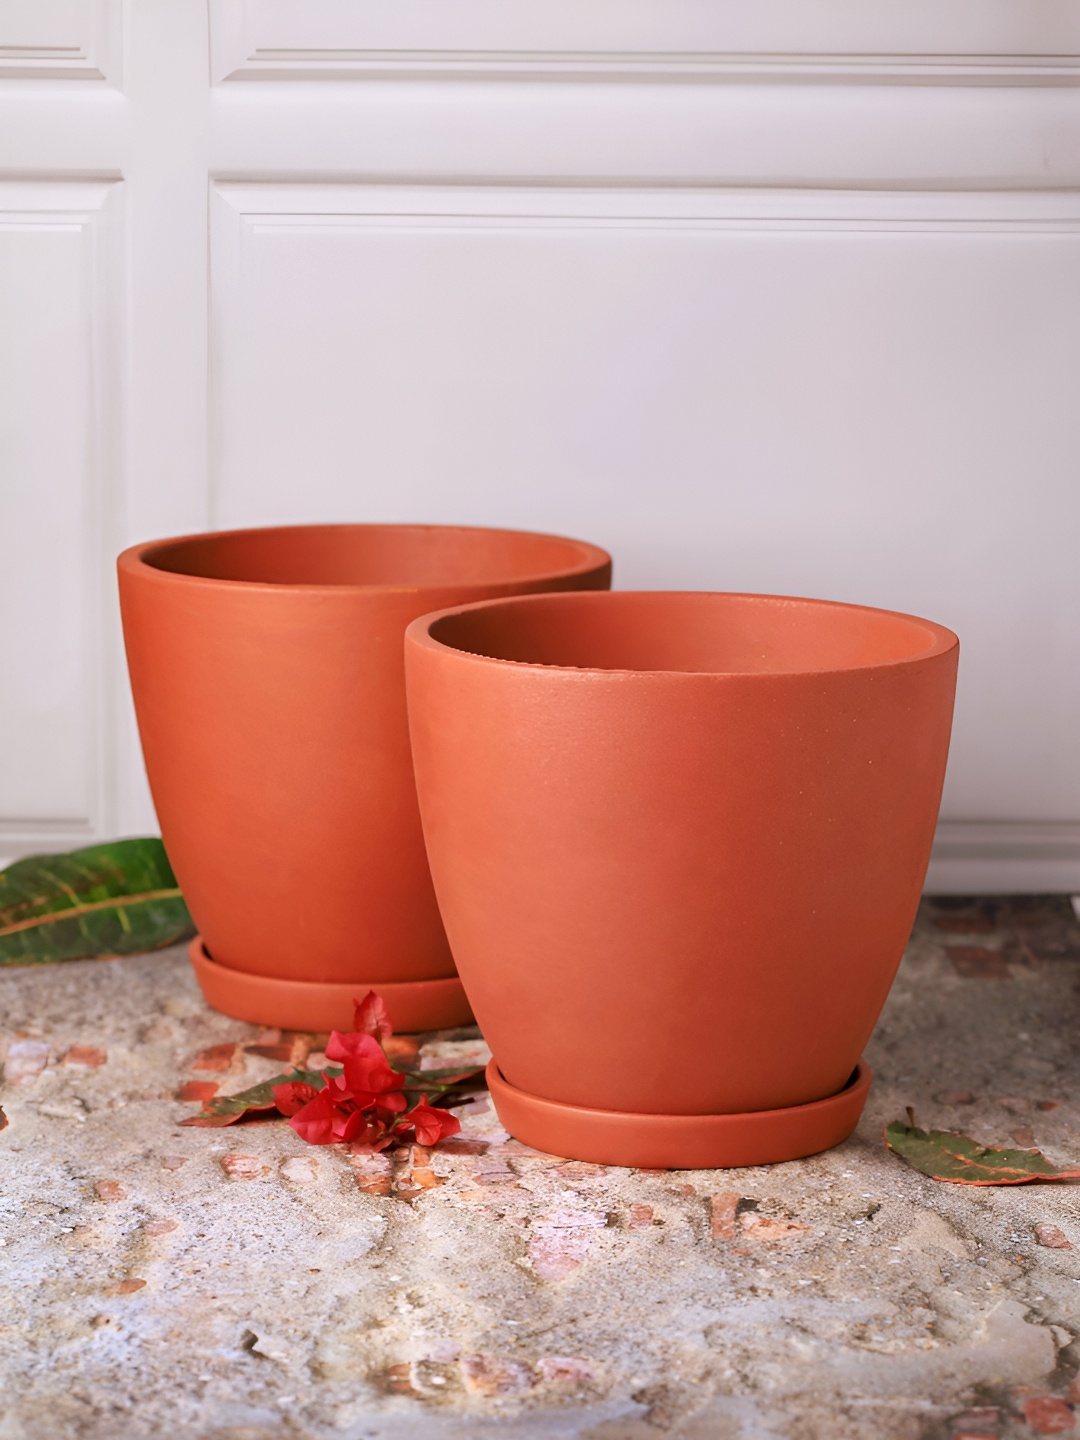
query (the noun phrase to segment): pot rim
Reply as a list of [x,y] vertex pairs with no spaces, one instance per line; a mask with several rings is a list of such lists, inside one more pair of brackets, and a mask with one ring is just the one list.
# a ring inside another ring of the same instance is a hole
[[[507,527],[414,522],[334,522],[245,527],[197,532],[140,542],[121,551],[116,562],[119,571],[135,574],[160,583],[177,584],[230,591],[319,594],[324,593],[416,594],[458,588],[481,590],[487,585],[500,591],[508,584],[555,580],[584,575],[611,564],[611,555],[598,545],[569,536]],[[540,568],[517,576],[479,576],[471,580],[412,583],[319,583],[233,579],[192,574],[159,568],[150,561],[154,553],[194,542],[267,534],[308,533],[317,531],[418,532],[430,531],[463,533],[473,535],[523,536],[560,543],[578,550],[579,562],[561,567]]]
[[[485,666],[566,676],[665,678],[706,682],[719,679],[761,683],[817,675],[838,675],[896,668],[925,661],[959,648],[959,636],[940,624],[906,612],[827,599],[756,592],[689,590],[617,590],[601,592],[575,591],[499,597],[445,608],[412,621],[405,630],[406,649],[411,645],[449,655]],[[868,613],[903,620],[928,632],[928,646],[911,654],[847,665],[753,671],[741,670],[690,670],[561,665],[548,662],[510,659],[482,654],[443,642],[431,634],[431,627],[446,618],[493,607],[538,604],[586,603],[617,604],[621,596],[665,598],[693,596],[774,602],[778,605],[797,604],[839,611]]]

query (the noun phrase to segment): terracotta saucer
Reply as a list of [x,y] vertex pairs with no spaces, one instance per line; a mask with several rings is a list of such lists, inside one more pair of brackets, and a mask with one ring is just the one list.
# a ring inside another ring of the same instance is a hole
[[288,980],[237,971],[212,960],[199,935],[190,944],[189,955],[206,1002],[213,1008],[238,1019],[284,1029],[315,1032],[353,1029],[353,1002],[375,989],[387,1005],[395,1032],[416,1033],[472,1024],[472,1013],[458,977],[409,982],[353,981],[343,983]]
[[737,1168],[799,1159],[828,1149],[847,1139],[859,1121],[873,1078],[866,1060],[861,1060],[844,1088],[835,1095],[802,1105],[772,1110],[732,1114],[688,1115],[638,1114],[579,1107],[538,1097],[508,1084],[493,1060],[486,1069],[488,1086],[501,1122],[516,1139],[539,1150],[577,1160],[618,1166],[675,1169]]

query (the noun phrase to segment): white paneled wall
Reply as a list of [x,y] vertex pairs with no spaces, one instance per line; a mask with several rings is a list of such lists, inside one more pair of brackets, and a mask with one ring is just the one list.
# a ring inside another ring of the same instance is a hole
[[0,182],[0,592],[8,628],[0,725],[0,840],[6,829],[46,847],[77,836],[88,842],[108,824],[108,750],[103,728],[108,648],[102,636],[104,575],[109,558],[101,524],[116,506],[111,487],[118,460],[117,366],[113,311],[123,303],[111,272],[123,203],[118,184]]
[[613,549],[620,586],[770,589],[918,610],[959,630],[964,647],[956,735],[932,885],[940,889],[1080,889],[1080,6],[1065,0],[481,0],[160,0],[8,0],[0,11],[0,602],[15,625],[0,723],[0,848],[13,853],[152,826],[122,679],[109,565],[121,543],[195,528],[304,520],[427,519],[509,524],[579,533]]

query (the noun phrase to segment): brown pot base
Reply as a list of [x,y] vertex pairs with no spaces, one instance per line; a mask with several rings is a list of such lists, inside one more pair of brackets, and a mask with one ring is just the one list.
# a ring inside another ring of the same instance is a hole
[[349,1031],[354,1027],[354,1001],[374,989],[384,1000],[396,1033],[411,1033],[452,1028],[473,1023],[471,1010],[458,977],[409,982],[353,981],[344,983],[295,981],[243,972],[219,964],[210,957],[199,935],[194,938],[188,952],[204,997],[211,1007],[237,1019],[283,1029],[320,1033],[332,1030]]
[[686,1115],[639,1114],[593,1109],[543,1099],[508,1084],[493,1061],[487,1067],[487,1083],[501,1122],[516,1139],[539,1150],[577,1160],[617,1166],[674,1169],[739,1168],[799,1159],[828,1149],[847,1139],[859,1121],[873,1078],[866,1060],[861,1060],[847,1085],[834,1096],[807,1104],[780,1109],[734,1114]]

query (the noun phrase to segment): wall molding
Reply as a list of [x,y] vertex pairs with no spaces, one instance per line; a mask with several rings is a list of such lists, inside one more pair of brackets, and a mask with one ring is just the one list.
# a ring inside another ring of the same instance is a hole
[[441,177],[427,182],[409,176],[394,184],[381,177],[372,181],[313,182],[286,180],[271,182],[219,181],[212,187],[219,225],[229,213],[251,225],[280,228],[369,224],[414,227],[478,223],[496,228],[558,224],[628,227],[815,231],[852,230],[980,231],[1072,233],[1080,226],[1080,190],[1011,190],[973,191],[738,189],[707,187],[539,184],[529,179],[493,184],[448,184]]
[[941,821],[938,828],[925,890],[932,894],[1063,892],[1080,894],[1080,822],[973,822]]
[[216,78],[220,81],[259,81],[336,80],[357,78],[412,79],[692,82],[733,83],[954,85],[1075,86],[1080,84],[1080,57],[938,56],[733,54],[477,52],[256,49]]
[[71,820],[47,824],[43,822],[5,822],[0,825],[0,868],[32,855],[62,853],[91,845],[104,838],[90,823]]
[[835,0],[812,8],[793,0],[729,0],[722,6],[703,6],[690,0],[594,0],[587,8],[570,0],[550,0],[524,16],[496,0],[416,0],[388,7],[347,0],[210,0],[213,76],[216,81],[375,78],[445,78],[454,79],[837,83],[882,84],[1055,85],[1080,83],[1080,21],[1068,5],[1047,0],[1035,11],[1022,0],[944,0],[933,6],[923,0],[868,5],[862,0]]

